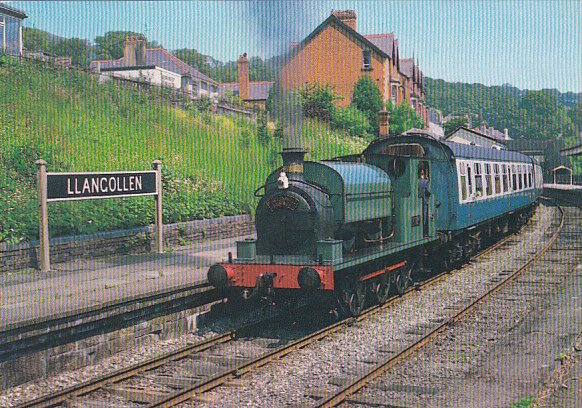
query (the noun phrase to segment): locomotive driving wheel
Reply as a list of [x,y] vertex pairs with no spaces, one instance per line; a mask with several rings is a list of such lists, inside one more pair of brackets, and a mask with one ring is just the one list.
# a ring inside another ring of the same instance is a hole
[[396,292],[400,297],[404,294],[410,285],[412,281],[412,275],[413,267],[406,266],[402,268],[397,274],[395,278],[395,288]]
[[373,281],[372,286],[374,297],[377,303],[381,304],[385,303],[388,298],[391,288],[390,281],[386,274],[382,274],[378,279]]
[[366,286],[364,282],[357,280],[355,281],[344,281],[341,287],[341,303],[347,313],[353,316],[358,316],[364,309],[366,298]]

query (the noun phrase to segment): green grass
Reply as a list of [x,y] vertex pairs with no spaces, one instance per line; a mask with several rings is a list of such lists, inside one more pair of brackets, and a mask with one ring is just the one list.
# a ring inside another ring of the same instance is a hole
[[519,401],[511,405],[510,408],[531,408],[535,407],[534,400],[534,398],[530,396],[531,397],[526,397]]
[[[281,148],[281,142],[276,140],[266,147],[256,141],[256,125],[246,119],[211,115],[198,112],[194,109],[183,110],[169,106],[160,89],[140,90],[123,87],[111,82],[101,84],[91,75],[29,63],[0,65],[0,241],[15,242],[37,238],[37,219],[34,162],[40,156],[48,162],[48,171],[97,171],[150,169],[154,159],[162,159],[164,172],[164,223],[250,212],[257,202],[252,193],[281,161],[277,153]],[[150,224],[153,220],[153,202],[146,198],[132,198],[49,204],[50,234],[54,236],[118,229]],[[328,127],[317,122],[305,121],[302,133],[305,147],[310,151],[308,158],[313,160],[361,151],[365,144],[361,139],[330,131]]]

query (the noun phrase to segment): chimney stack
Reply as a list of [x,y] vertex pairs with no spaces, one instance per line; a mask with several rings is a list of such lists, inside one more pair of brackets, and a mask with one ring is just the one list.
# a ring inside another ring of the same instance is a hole
[[385,110],[382,110],[378,112],[379,129],[379,138],[385,137],[389,136],[389,121],[390,115],[389,111]]
[[239,87],[239,97],[243,100],[250,100],[250,86],[249,67],[249,63],[246,52],[238,58],[238,65]]
[[508,130],[506,127],[504,130],[504,136],[505,140],[509,140]]
[[355,31],[356,31],[356,24],[357,18],[356,14],[354,10],[334,10],[333,9],[332,14],[345,24],[347,25]]
[[125,44],[123,61],[125,66],[140,66],[145,64],[146,56],[146,39],[141,35],[136,35],[134,36],[128,36],[126,39]]

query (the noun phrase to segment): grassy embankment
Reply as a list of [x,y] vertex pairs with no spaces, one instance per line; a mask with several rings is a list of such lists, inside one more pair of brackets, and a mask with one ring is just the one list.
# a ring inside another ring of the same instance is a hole
[[[20,65],[6,62],[0,68],[0,241],[15,242],[37,238],[38,223],[34,161],[40,157],[48,161],[48,171],[101,171],[150,169],[154,159],[162,159],[164,172],[164,222],[167,223],[251,212],[257,202],[252,194],[273,168],[281,163],[277,154],[282,142],[275,140],[265,147],[256,140],[256,125],[245,119],[211,115],[191,109],[186,111],[171,107],[162,98],[159,90],[139,91],[111,83],[99,84],[94,77],[87,74],[24,63]],[[147,225],[153,222],[153,199],[143,198],[95,200],[49,204],[50,236],[70,235]],[[360,151],[365,146],[362,140],[333,132],[323,125],[309,121],[304,124],[303,135],[310,159],[318,159]]]

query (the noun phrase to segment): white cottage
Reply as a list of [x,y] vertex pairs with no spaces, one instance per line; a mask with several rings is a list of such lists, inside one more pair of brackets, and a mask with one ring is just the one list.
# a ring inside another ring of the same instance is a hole
[[22,37],[22,21],[28,17],[24,12],[20,10],[2,3],[0,3],[0,54],[8,54],[21,57],[23,44]]
[[131,36],[126,39],[123,57],[116,60],[95,60],[91,62],[91,67],[96,71],[102,73],[104,78],[110,76],[140,81],[160,86],[182,90],[193,98],[207,96],[214,99],[218,96],[219,84],[215,81],[179,59],[163,48],[146,48],[146,39],[142,36]]

